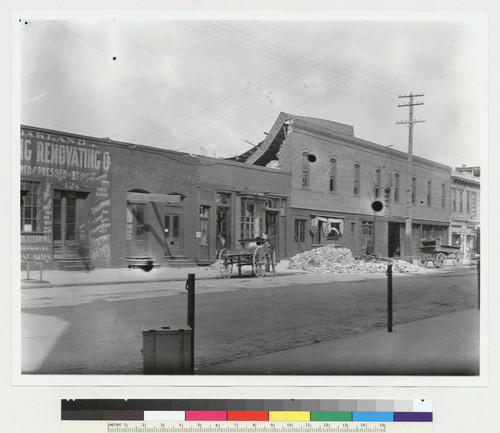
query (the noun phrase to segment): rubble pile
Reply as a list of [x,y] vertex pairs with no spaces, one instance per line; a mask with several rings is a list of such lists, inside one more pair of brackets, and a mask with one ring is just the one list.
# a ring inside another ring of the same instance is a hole
[[313,273],[383,273],[387,271],[387,264],[392,263],[394,273],[399,273],[418,272],[421,268],[417,265],[412,264],[400,259],[383,259],[370,256],[356,259],[348,248],[341,248],[330,245],[312,250],[297,254],[290,259],[289,265],[289,269],[293,269],[305,271]]

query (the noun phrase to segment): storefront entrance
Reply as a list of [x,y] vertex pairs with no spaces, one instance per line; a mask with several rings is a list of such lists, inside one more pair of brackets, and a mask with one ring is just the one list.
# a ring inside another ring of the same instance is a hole
[[389,222],[388,239],[388,251],[389,257],[401,257],[400,232],[400,223],[393,223]]
[[146,204],[134,203],[128,203],[127,208],[127,226],[126,230],[127,250],[127,256],[146,256],[146,241],[145,216]]
[[231,229],[231,194],[225,193],[217,193],[216,198],[217,207],[216,210],[216,252],[217,256],[223,248],[232,248]]
[[270,245],[273,251],[279,251],[279,244],[278,242],[279,238],[278,233],[279,235],[278,219],[279,221],[279,213],[274,211],[266,211],[265,216],[265,228]]
[[166,213],[164,219],[165,246],[167,255],[172,256],[177,256],[181,254],[180,226],[180,215],[171,213]]
[[54,190],[53,207],[53,253],[54,259],[69,258],[75,258],[80,255],[79,251],[88,251],[88,222],[87,199],[88,193],[59,190]]

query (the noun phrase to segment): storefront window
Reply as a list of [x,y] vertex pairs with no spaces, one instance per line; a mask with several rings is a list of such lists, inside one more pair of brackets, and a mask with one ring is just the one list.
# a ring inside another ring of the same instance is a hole
[[363,221],[362,230],[362,247],[364,250],[367,246],[369,241],[373,246],[373,221]]
[[217,205],[216,212],[216,245],[217,253],[224,248],[230,248],[231,244],[231,231],[230,227],[231,203],[231,194],[227,193],[216,193],[216,201]]
[[208,218],[209,214],[210,207],[208,206],[201,205],[200,208],[200,218]]
[[242,201],[241,235],[241,239],[247,239],[251,238],[260,237],[263,235],[264,229],[263,223],[264,219],[264,209],[263,204],[250,201]]
[[311,235],[312,238],[311,241],[313,245],[321,245],[323,236],[323,232],[324,228],[323,226],[323,222],[319,221],[316,227],[317,229],[312,232]]
[[227,193],[217,193],[216,196],[216,201],[217,205],[221,205],[228,206],[230,205],[231,194]]
[[35,232],[38,230],[39,222],[39,198],[40,182],[21,181],[21,232]]
[[210,208],[211,207],[202,205],[201,207],[200,205],[200,231],[201,235],[200,240],[200,245],[204,246],[208,245],[208,241],[209,219],[209,214]]
[[294,233],[295,241],[300,243],[304,243],[305,241],[305,236],[306,220],[301,219],[297,219],[295,220]]

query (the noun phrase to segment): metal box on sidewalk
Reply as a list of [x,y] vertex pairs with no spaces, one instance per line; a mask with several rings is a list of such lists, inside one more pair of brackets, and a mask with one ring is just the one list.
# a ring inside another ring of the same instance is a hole
[[164,329],[159,330],[153,330],[143,331],[143,348],[144,374],[170,375],[175,374],[193,374],[192,356],[191,352],[192,348],[191,340],[193,331],[181,329],[176,330]]

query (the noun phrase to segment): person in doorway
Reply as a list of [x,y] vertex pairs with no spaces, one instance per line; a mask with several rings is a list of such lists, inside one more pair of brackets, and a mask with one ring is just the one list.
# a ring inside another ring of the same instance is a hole
[[85,268],[86,272],[90,272],[91,268],[90,258],[90,254],[88,246],[86,242],[81,240],[80,241],[78,245],[78,254]]
[[366,248],[366,255],[372,255],[374,254],[374,250],[373,245],[371,241],[368,241]]
[[394,257],[400,257],[400,248],[401,247],[397,246],[394,251]]

